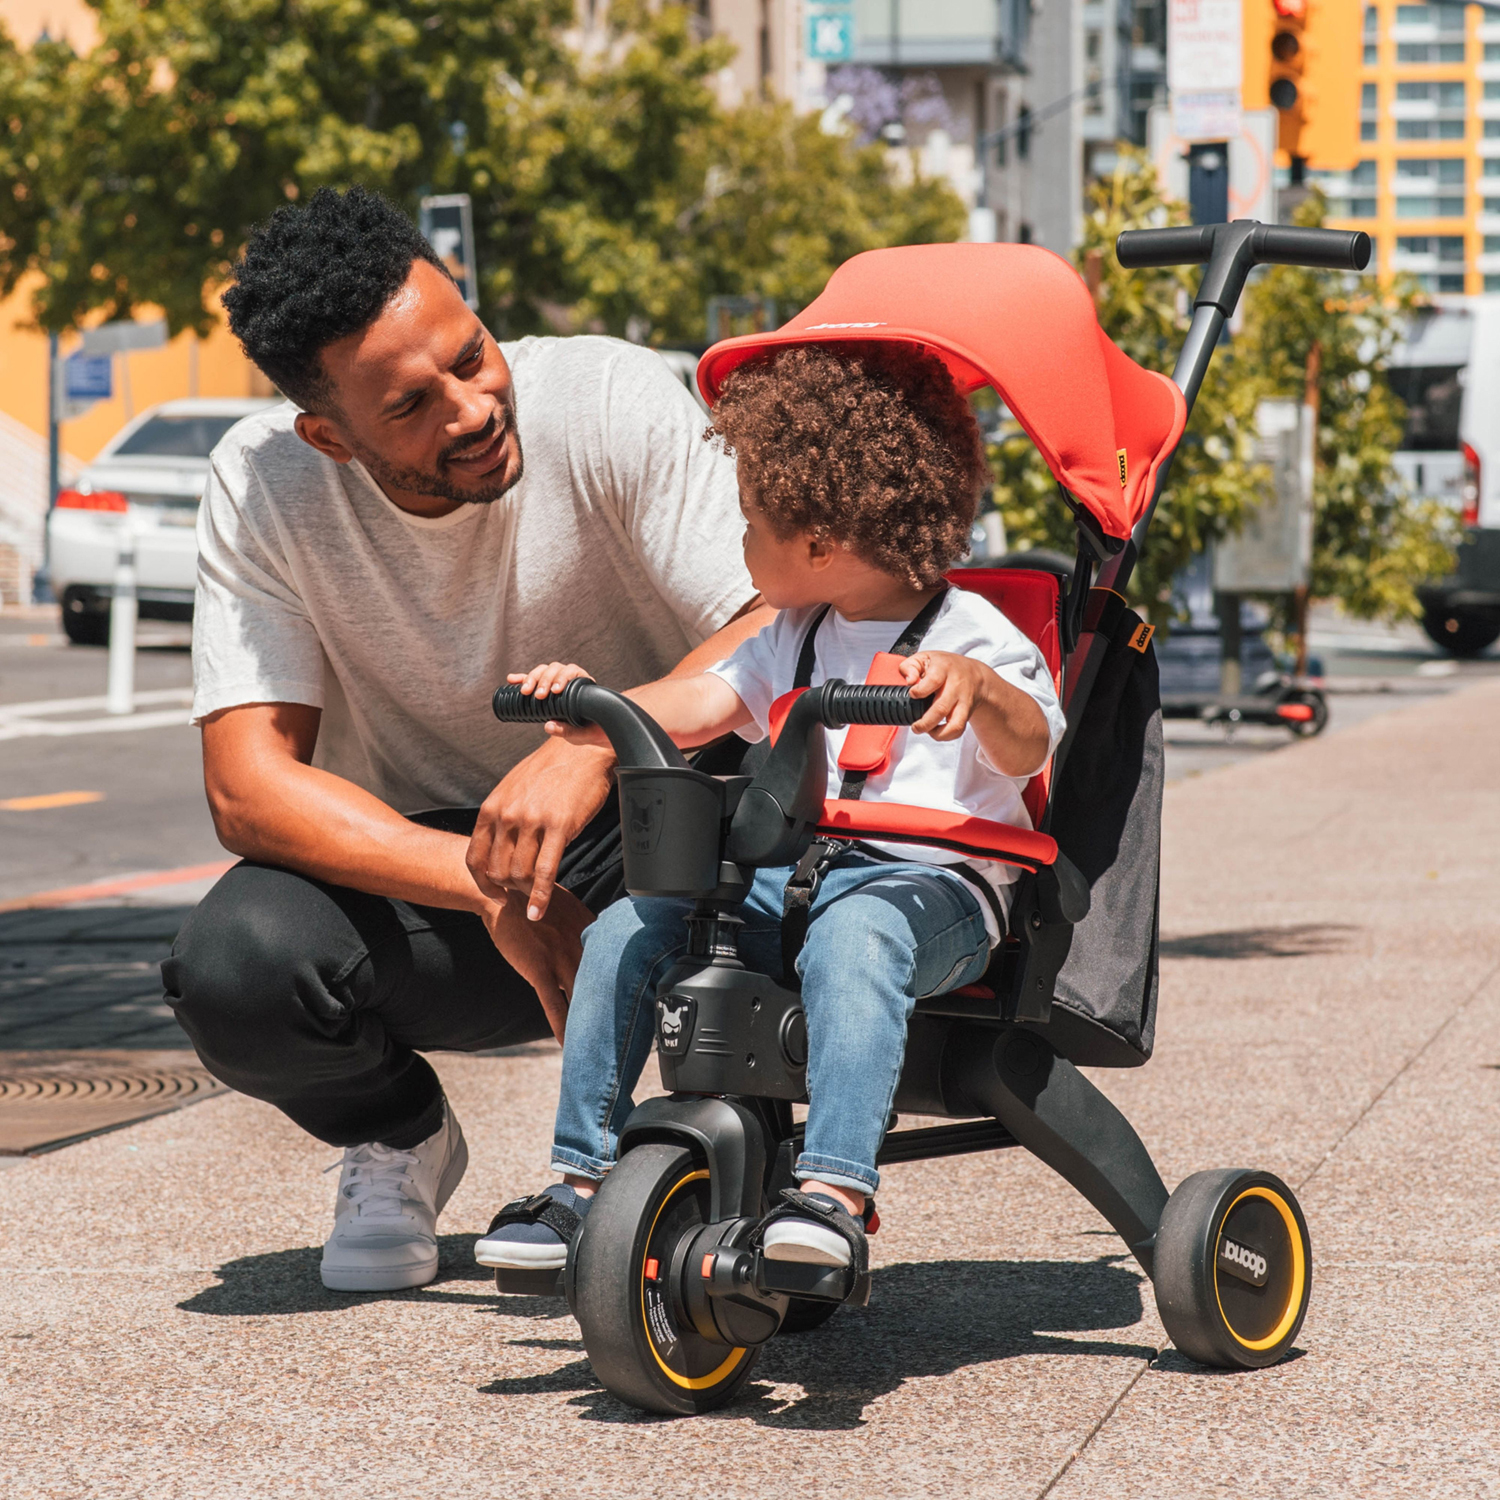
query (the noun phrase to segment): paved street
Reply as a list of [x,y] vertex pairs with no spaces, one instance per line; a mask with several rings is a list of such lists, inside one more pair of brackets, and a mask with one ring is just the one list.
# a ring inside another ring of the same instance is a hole
[[[0,1228],[0,1372],[7,1414],[0,1445],[10,1493],[29,1496],[259,1495],[357,1490],[365,1495],[555,1495],[559,1486],[624,1495],[822,1495],[851,1483],[884,1495],[1067,1497],[1500,1495],[1493,1263],[1500,1241],[1500,925],[1492,901],[1500,872],[1500,687],[1477,671],[1423,693],[1381,695],[1387,712],[1172,783],[1166,811],[1162,998],[1157,1055],[1146,1069],[1094,1076],[1140,1128],[1169,1183],[1207,1165],[1257,1165],[1280,1173],[1300,1192],[1316,1245],[1313,1305],[1293,1359],[1258,1375],[1208,1373],[1165,1348],[1150,1289],[1091,1208],[1022,1152],[895,1167],[886,1174],[872,1306],[770,1347],[738,1404],[690,1424],[641,1419],[597,1387],[568,1316],[546,1301],[500,1301],[468,1261],[468,1243],[499,1202],[540,1185],[559,1059],[549,1045],[493,1057],[437,1059],[473,1148],[473,1165],[445,1218],[441,1278],[418,1293],[363,1298],[325,1293],[315,1271],[331,1200],[330,1153],[254,1102],[228,1095],[36,1158],[9,1158]],[[122,852],[56,820],[22,825],[47,830],[31,888],[177,866],[179,857]],[[93,755],[40,788],[129,791],[104,762],[189,730],[80,734]],[[45,914],[48,923],[147,921],[157,942],[176,915],[137,892]],[[154,811],[184,865],[213,857]],[[186,771],[161,778],[161,807],[188,804]],[[62,812],[103,818],[110,799]]]

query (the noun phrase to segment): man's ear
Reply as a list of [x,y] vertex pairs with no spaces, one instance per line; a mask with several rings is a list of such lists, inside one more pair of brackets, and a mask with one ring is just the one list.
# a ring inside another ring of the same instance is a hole
[[330,418],[302,411],[295,419],[295,429],[302,440],[337,463],[344,464],[350,462],[355,455],[343,440],[338,427]]

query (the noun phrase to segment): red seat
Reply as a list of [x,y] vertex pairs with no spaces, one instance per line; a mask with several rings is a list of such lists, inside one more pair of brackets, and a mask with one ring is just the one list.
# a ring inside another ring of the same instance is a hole
[[[1030,870],[1055,861],[1058,849],[1053,838],[1035,831],[1045,810],[1051,764],[1029,781],[1022,797],[1034,827],[1030,829],[904,804],[826,800],[818,831],[842,837],[879,839],[894,842],[925,843],[981,858],[1000,859]],[[960,569],[949,575],[949,582],[980,594],[1001,611],[1038,646],[1059,691],[1062,659],[1059,613],[1060,587],[1057,576],[1047,571],[1016,569]],[[786,694],[772,709],[772,737],[774,741],[796,692]]]
[[[1041,651],[1057,692],[1061,693],[1062,651],[1059,613],[1060,587],[1058,576],[1048,571],[1024,569],[957,569],[948,575],[949,583],[976,592],[1007,616]],[[1046,806],[1050,782],[1051,762],[1027,784],[1022,798],[1034,827],[1039,826]]]

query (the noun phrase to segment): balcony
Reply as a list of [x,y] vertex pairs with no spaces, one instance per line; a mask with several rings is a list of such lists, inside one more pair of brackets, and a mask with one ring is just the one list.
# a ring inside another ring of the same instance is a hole
[[924,68],[950,66],[1020,65],[1030,16],[1027,0],[854,0],[855,39],[854,63],[868,66]]

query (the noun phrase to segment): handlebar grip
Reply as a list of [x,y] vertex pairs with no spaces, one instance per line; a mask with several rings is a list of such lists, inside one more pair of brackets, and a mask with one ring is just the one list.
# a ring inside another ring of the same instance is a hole
[[1120,265],[1127,269],[1206,263],[1212,254],[1214,244],[1213,225],[1202,225],[1130,230],[1122,232],[1116,239],[1116,253]]
[[1280,264],[1343,270],[1361,271],[1369,264],[1371,253],[1370,236],[1362,231],[1341,231],[1319,228],[1276,225],[1262,225],[1256,235],[1254,247],[1257,262],[1264,264]]
[[913,699],[905,686],[882,686],[852,685],[836,680],[828,683],[823,700],[823,721],[827,727],[836,729],[848,725],[910,725],[922,716],[930,705],[930,699]]
[[494,717],[504,722],[541,724],[554,720],[577,726],[589,722],[577,715],[577,689],[592,680],[578,677],[565,685],[563,689],[542,699],[523,693],[518,685],[504,685],[496,690],[492,702]]
[[1249,235],[1249,264],[1280,264],[1353,271],[1363,270],[1369,263],[1372,243],[1366,232],[1240,222],[1123,231],[1116,239],[1116,255],[1121,266],[1127,269],[1209,263],[1221,235],[1228,231],[1238,231],[1226,244],[1230,247],[1243,246],[1243,235]]

